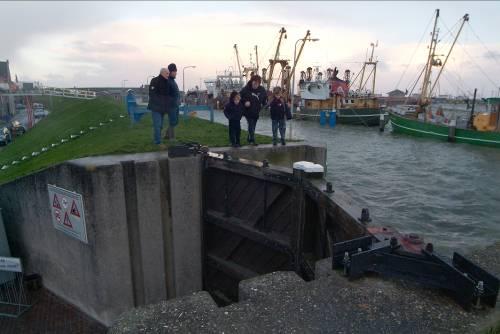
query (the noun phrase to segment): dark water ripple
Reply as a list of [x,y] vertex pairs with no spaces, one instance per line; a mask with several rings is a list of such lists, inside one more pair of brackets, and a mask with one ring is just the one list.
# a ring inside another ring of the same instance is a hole
[[[348,193],[356,202],[363,203],[369,208],[372,216],[378,223],[392,226],[405,233],[413,232],[421,234],[427,242],[433,242],[439,251],[450,254],[454,249],[463,252],[478,246],[486,246],[500,239],[500,149],[442,142],[421,138],[392,134],[389,129],[382,133],[376,128],[369,128],[354,126],[338,125],[334,128],[322,127],[317,122],[293,121],[293,138],[305,139],[310,142],[326,145],[328,150],[326,179],[333,182],[334,187]],[[261,119],[257,126],[258,133],[271,134],[270,119]],[[216,112],[216,121],[225,123],[224,116]],[[247,126],[243,120],[242,127]]]

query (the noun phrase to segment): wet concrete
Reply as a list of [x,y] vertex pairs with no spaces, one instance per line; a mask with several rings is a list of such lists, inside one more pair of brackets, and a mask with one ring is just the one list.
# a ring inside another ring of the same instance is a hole
[[[184,333],[188,332],[207,333],[273,333],[277,332],[294,333],[477,333],[487,328],[500,319],[500,308],[466,312],[451,299],[438,290],[427,289],[412,283],[384,279],[377,277],[367,277],[356,281],[350,282],[339,273],[330,269],[330,258],[317,262],[316,270],[318,278],[311,282],[305,282],[293,272],[277,272],[240,282],[240,302],[218,309],[206,292],[198,292],[188,297],[133,310],[121,315],[109,333]],[[500,242],[492,246],[474,251],[469,257],[494,274],[500,276]]]

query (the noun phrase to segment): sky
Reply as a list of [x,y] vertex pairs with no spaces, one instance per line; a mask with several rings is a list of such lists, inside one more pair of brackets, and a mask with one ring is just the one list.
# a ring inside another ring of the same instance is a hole
[[84,2],[0,1],[0,60],[9,59],[12,75],[16,74],[21,81],[39,81],[46,86],[59,87],[119,87],[123,85],[134,87],[144,84],[163,67],[172,62],[177,63],[179,88],[183,87],[182,68],[193,65],[197,67],[185,69],[185,88],[189,89],[216,75],[217,71],[237,68],[233,45],[238,45],[242,64],[248,65],[255,45],[258,45],[260,65],[267,64],[274,54],[280,28],[285,26],[287,34],[280,51],[280,57],[293,60],[295,42],[310,29],[312,38],[319,38],[318,42],[307,42],[297,67],[297,74],[309,66],[318,66],[322,71],[337,66],[342,74],[348,68],[355,75],[359,72],[371,43],[378,43],[374,56],[378,59],[376,93],[386,93],[394,89],[410,90],[426,60],[435,8],[440,8],[440,36],[439,53],[445,55],[448,51],[461,19],[466,12],[470,16],[449,59],[438,86],[438,93],[457,95],[470,94],[476,87],[482,97],[499,93],[500,81],[500,2],[494,1],[397,2],[393,1],[342,2],[338,1],[250,2],[241,1],[195,2]]

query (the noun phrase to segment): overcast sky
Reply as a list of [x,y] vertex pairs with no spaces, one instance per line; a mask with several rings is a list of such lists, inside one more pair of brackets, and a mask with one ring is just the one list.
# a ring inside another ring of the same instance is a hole
[[12,73],[25,81],[39,80],[46,85],[59,87],[120,86],[125,79],[127,86],[138,86],[145,83],[148,76],[157,74],[162,66],[175,62],[179,70],[178,83],[182,88],[182,67],[196,64],[196,69],[186,69],[186,88],[191,88],[220,71],[236,65],[233,44],[238,44],[243,65],[249,63],[249,54],[257,44],[259,48],[259,62],[267,64],[275,49],[279,30],[283,26],[288,30],[288,37],[281,49],[281,56],[293,60],[294,43],[309,29],[312,37],[321,41],[307,44],[298,66],[298,72],[309,66],[318,66],[323,70],[336,65],[342,74],[348,67],[354,74],[358,72],[371,42],[379,42],[374,54],[379,61],[376,92],[385,93],[396,88],[404,90],[416,79],[421,66],[425,61],[431,23],[436,7],[441,9],[440,32],[442,39],[440,53],[445,54],[453,38],[449,31],[456,32],[457,23],[466,12],[470,15],[470,22],[465,26],[440,82],[439,93],[456,95],[472,91],[476,86],[483,95],[497,94],[500,83],[500,1],[429,2],[235,2],[22,2],[1,2],[0,4],[0,60],[9,59]]

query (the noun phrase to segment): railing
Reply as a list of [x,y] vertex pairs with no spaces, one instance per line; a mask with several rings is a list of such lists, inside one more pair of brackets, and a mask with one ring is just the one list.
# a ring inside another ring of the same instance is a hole
[[45,87],[41,89],[42,95],[60,96],[65,97],[71,98],[88,99],[95,99],[96,97],[96,92],[87,90],[71,89],[65,88],[61,88]]

